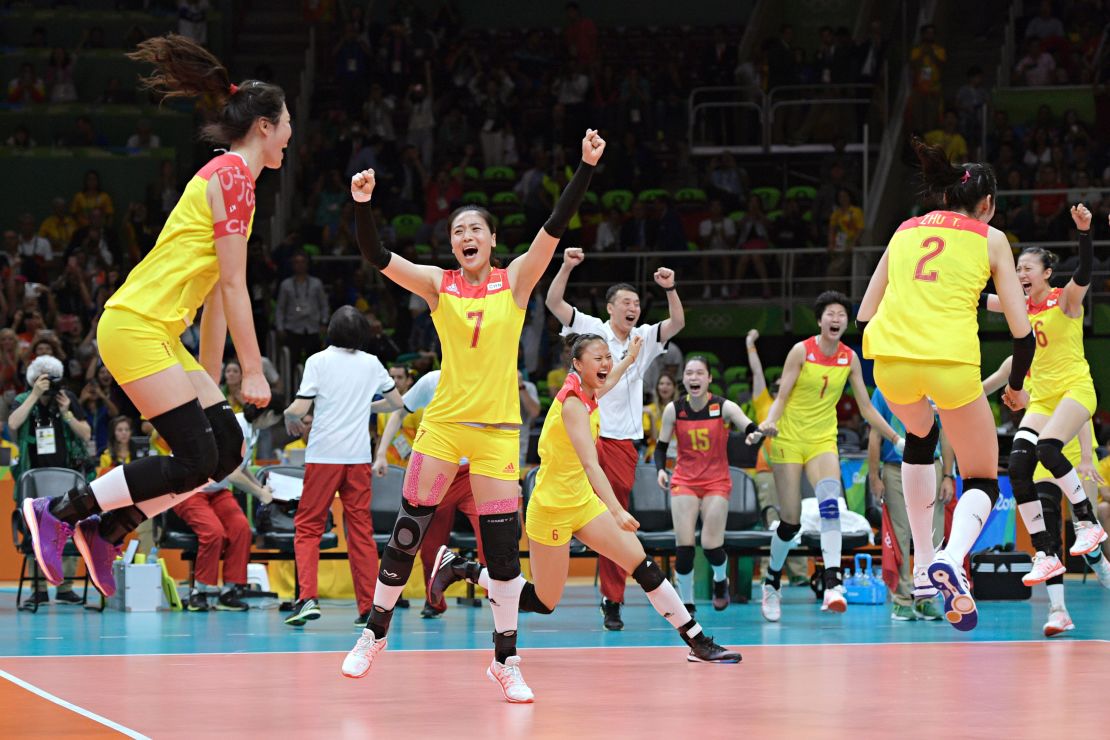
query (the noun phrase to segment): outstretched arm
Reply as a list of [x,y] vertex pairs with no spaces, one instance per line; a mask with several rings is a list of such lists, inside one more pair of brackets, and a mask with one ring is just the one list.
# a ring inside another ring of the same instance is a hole
[[1085,297],[1090,284],[1093,261],[1093,247],[1091,229],[1092,214],[1085,205],[1081,203],[1071,207],[1071,215],[1078,231],[1078,251],[1079,263],[1072,277],[1066,285],[1061,294],[1061,308],[1069,316],[1078,317]]
[[555,316],[563,326],[569,326],[573,320],[574,309],[564,298],[570,275],[574,268],[584,260],[584,251],[580,248],[566,248],[563,255],[563,262],[549,286],[545,300],[545,305]]
[[755,329],[751,329],[746,336],[746,343],[748,359],[751,372],[752,382],[752,398],[755,399],[760,397],[766,389],[767,385],[761,360],[756,346],[756,342],[759,337],[759,332]]
[[660,267],[655,271],[654,280],[666,293],[669,315],[660,325],[660,341],[665,343],[675,336],[685,325],[684,309],[676,289],[674,271],[668,268]]
[[1012,357],[1007,357],[1001,364],[998,369],[989,376],[983,380],[983,391],[985,395],[989,396],[1005,386],[1010,373],[1012,362]]

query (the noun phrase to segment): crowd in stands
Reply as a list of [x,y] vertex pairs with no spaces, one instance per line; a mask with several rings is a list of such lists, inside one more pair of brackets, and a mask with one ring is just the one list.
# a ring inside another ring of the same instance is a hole
[[1038,87],[1043,86],[1089,84],[1097,82],[1100,76],[1100,64],[1099,53],[1106,29],[1106,20],[1102,3],[1095,0],[1082,0],[1078,2],[1055,3],[1050,0],[1043,0],[1038,4],[1036,13],[1021,19],[1018,25],[1019,39],[1012,79],[1014,85]]

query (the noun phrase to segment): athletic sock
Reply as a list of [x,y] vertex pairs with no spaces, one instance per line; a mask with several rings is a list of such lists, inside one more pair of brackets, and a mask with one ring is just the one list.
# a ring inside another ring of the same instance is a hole
[[822,531],[820,536],[822,556],[825,564],[826,570],[833,570],[839,574],[842,558],[842,532],[838,529],[835,531]]
[[782,569],[777,570],[772,567],[769,567],[766,574],[764,582],[777,590],[781,588],[781,579]]
[[1025,503],[1018,504],[1018,510],[1027,531],[1031,536],[1045,531],[1045,524],[1042,505],[1039,499]]
[[488,571],[489,570],[482,566],[477,579],[477,585],[478,585],[488,591],[490,587],[490,579]]
[[653,607],[662,616],[676,629],[680,629],[690,621],[691,617],[682,600],[670,582],[664,580],[656,589],[646,594]]
[[1085,497],[1081,501],[1075,502],[1071,502],[1073,512],[1075,516],[1079,521],[1083,521],[1091,523],[1098,523],[1095,513],[1090,500]]
[[1077,473],[1073,466],[1064,477],[1055,480],[1056,483],[1067,497],[1070,503],[1074,506],[1080,502],[1087,500],[1087,497]]
[[1050,583],[1046,586],[1050,602],[1050,608],[1054,610],[1061,608],[1065,608],[1064,595],[1064,585],[1062,582],[1062,577],[1056,577],[1061,579],[1061,583]]
[[726,564],[716,565],[711,565],[713,576],[713,580],[716,582],[722,582],[727,580],[727,562]]
[[675,577],[678,592],[683,602],[687,604],[694,603],[694,573],[692,571],[688,573],[680,573],[676,572]]
[[713,548],[704,548],[704,554],[711,567],[713,574],[713,581],[720,582],[727,580],[728,558],[727,554],[722,546]]
[[780,574],[788,554],[792,546],[792,542],[781,539],[776,531],[772,538],[770,548],[770,560],[769,571],[778,571]]
[[516,632],[518,625],[518,603],[520,594],[526,582],[523,576],[518,575],[514,579],[507,581],[502,581],[490,579],[487,589],[489,593],[488,598],[493,614],[495,629],[497,633]]
[[962,563],[979,535],[992,509],[990,498],[987,493],[979,489],[970,489],[964,491],[958,502],[953,515],[951,530],[945,550],[957,564]]
[[903,462],[901,467],[903,490],[908,519],[914,548],[914,569],[918,570],[927,566],[935,556],[933,524],[934,509],[936,502],[936,469],[934,464],[908,464]]

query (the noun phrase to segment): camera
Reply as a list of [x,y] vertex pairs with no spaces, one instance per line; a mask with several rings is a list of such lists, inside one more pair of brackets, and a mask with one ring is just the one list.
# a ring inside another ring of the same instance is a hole
[[43,394],[44,399],[51,402],[58,394],[62,388],[62,382],[61,378],[49,377],[49,387]]

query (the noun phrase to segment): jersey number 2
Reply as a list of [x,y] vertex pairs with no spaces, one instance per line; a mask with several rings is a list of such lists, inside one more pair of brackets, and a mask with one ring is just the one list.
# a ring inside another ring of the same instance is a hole
[[925,239],[921,245],[923,249],[932,249],[927,253],[917,263],[913,279],[928,282],[935,282],[938,277],[938,272],[934,270],[926,272],[926,267],[929,262],[941,254],[944,250],[946,245],[942,238],[933,236]]
[[475,326],[470,347],[473,348],[477,347],[484,313],[483,311],[471,311],[466,314],[467,320],[475,320]]

